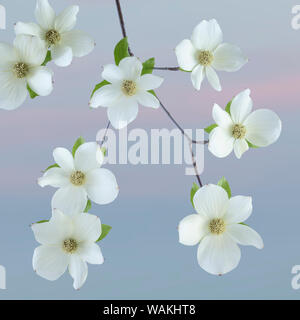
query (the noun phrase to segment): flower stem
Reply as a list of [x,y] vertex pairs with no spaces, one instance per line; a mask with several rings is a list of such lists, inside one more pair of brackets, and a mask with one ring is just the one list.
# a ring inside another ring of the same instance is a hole
[[106,128],[104,135],[102,139],[99,143],[100,147],[102,147],[102,146],[105,141],[107,134],[109,128],[111,124],[111,122],[109,121]]
[[155,67],[152,69],[159,70],[174,71],[179,71],[180,69],[180,67]]
[[[180,130],[183,136],[187,138],[190,143],[190,148],[192,159],[193,165],[195,172],[196,177],[201,188],[203,185],[200,178],[200,177],[192,147],[193,144],[207,144],[208,142],[207,140],[201,141],[197,141],[192,139],[186,134],[184,130],[178,123],[167,109],[157,97],[160,103],[160,105],[165,112],[178,129]],[[119,19],[123,37],[127,37],[127,36],[124,19],[120,3],[120,0],[115,0],[117,8]],[[154,69],[159,70],[163,70],[178,71],[180,67],[154,67]],[[131,56],[135,56],[134,55],[130,49],[129,45],[128,47],[128,51],[130,55]],[[107,128],[107,130],[110,124],[110,122]]]
[[194,145],[191,143],[189,144],[190,148],[191,156],[193,165],[195,172],[196,177],[200,187],[204,187],[203,186],[200,176],[197,165],[194,154],[192,147]]
[[[120,3],[120,0],[115,0],[117,8],[120,24],[122,30],[122,34],[124,38],[127,37],[126,28],[125,29],[125,24],[122,11]],[[133,57],[133,53],[132,53],[130,48],[128,45],[128,51],[131,57],[132,55]]]
[[163,104],[158,97],[156,98],[160,101],[160,105],[171,120],[175,125],[181,132],[183,136],[187,138],[190,143],[195,144],[207,144],[208,142],[207,140],[201,141],[194,140],[189,137],[184,130],[178,123],[168,110],[166,108]]

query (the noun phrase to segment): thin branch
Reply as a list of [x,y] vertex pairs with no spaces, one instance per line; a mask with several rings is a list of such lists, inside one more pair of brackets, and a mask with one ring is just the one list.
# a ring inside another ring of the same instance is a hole
[[199,172],[197,166],[197,165],[194,154],[192,147],[193,146],[191,142],[190,145],[189,143],[190,149],[192,160],[193,165],[195,172],[196,177],[201,188],[202,187],[203,187],[202,181],[201,181]]
[[180,69],[180,67],[155,67],[152,69],[159,70],[174,71],[179,71]]
[[[192,147],[193,144],[205,144],[209,142],[207,140],[201,141],[197,141],[192,139],[186,134],[184,130],[178,123],[167,109],[157,97],[160,103],[160,105],[171,120],[175,125],[181,132],[183,136],[187,138],[190,143],[190,148],[193,164],[195,171],[196,177],[201,188],[203,185],[200,178],[200,177],[195,159],[195,158]],[[127,36],[124,19],[120,3],[120,0],[115,0],[119,17],[120,24],[122,31],[123,37],[127,37]],[[179,67],[157,67],[153,69],[162,70],[168,70],[175,71],[179,70]],[[130,56],[134,56],[129,47],[128,46],[128,51],[130,55]],[[107,128],[107,130],[110,124],[110,122]]]
[[[127,35],[125,25],[124,19],[121,7],[120,2],[119,0],[115,0],[117,8],[119,19],[122,31],[122,34],[124,38],[128,36]],[[132,55],[133,57],[133,53],[132,53],[130,48],[128,45],[128,51],[131,57]]]
[[195,144],[207,144],[208,142],[207,140],[201,141],[194,140],[189,137],[184,130],[178,123],[167,109],[160,100],[161,99],[157,98],[159,100],[160,104],[160,105],[165,112],[178,129],[181,131],[182,135],[186,137],[190,143]]
[[102,146],[105,141],[107,134],[109,128],[111,124],[111,122],[109,121],[106,128],[104,135],[102,139],[99,143],[100,147],[102,147]]

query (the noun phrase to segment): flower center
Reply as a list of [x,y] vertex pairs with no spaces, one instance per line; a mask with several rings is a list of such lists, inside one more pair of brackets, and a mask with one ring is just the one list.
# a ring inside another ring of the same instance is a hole
[[16,77],[21,79],[22,78],[26,77],[26,75],[27,75],[29,71],[29,67],[26,63],[20,62],[16,63],[13,67],[13,72],[15,73]]
[[78,245],[77,241],[71,238],[69,239],[67,239],[63,241],[63,249],[68,253],[73,253],[77,250],[78,246]]
[[61,36],[59,32],[53,29],[48,31],[47,30],[45,37],[46,40],[49,45],[54,45],[58,43],[61,39]]
[[210,51],[202,50],[200,52],[199,50],[198,56],[198,60],[201,65],[205,66],[209,66],[212,62],[214,58],[213,54]]
[[245,137],[246,133],[246,129],[244,125],[240,124],[236,124],[233,126],[232,133],[233,137],[236,139],[243,139]]
[[85,174],[80,171],[76,171],[71,174],[70,179],[71,183],[76,186],[80,186],[84,184],[85,180]]
[[220,235],[220,234],[224,233],[225,229],[225,223],[223,219],[217,218],[216,219],[212,219],[209,224],[209,229],[212,234]]
[[124,94],[128,96],[132,96],[136,93],[137,89],[136,83],[134,81],[130,80],[124,80],[122,84],[122,90]]

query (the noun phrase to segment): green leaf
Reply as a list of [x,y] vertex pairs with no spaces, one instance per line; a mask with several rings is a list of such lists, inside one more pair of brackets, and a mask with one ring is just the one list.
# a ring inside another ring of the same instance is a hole
[[225,110],[229,115],[230,113],[230,109],[232,102],[232,100],[229,102],[228,103],[226,106]]
[[151,58],[147,60],[143,63],[143,68],[141,74],[141,75],[148,74],[152,74],[154,66],[155,66],[155,58]]
[[108,84],[109,84],[111,83],[105,80],[103,80],[103,81],[97,84],[94,89],[91,96],[92,97],[96,91],[100,89],[102,87]]
[[42,66],[46,66],[48,62],[50,62],[52,59],[51,51],[49,50],[48,49],[46,57],[43,63],[42,62]]
[[231,198],[231,191],[228,181],[224,178],[226,177],[222,177],[219,181],[218,184],[218,186],[221,186],[227,193],[229,198]]
[[31,99],[33,99],[39,95],[33,91],[29,86],[27,83],[27,89],[29,93]]
[[81,137],[79,137],[76,141],[73,147],[72,152],[73,157],[75,157],[76,150],[77,150],[79,146],[85,143],[85,140]]
[[118,43],[115,47],[114,52],[114,56],[116,65],[119,65],[120,62],[123,58],[131,56],[130,55],[128,51],[128,44],[127,37],[126,37],[124,38],[118,42]]
[[59,169],[59,165],[57,164],[52,164],[54,165],[50,165],[49,167],[44,170],[44,172],[48,171],[49,169],[58,167]]
[[88,213],[92,206],[92,204],[90,200],[88,199],[86,207],[84,211],[86,213]]
[[209,126],[204,129],[206,133],[207,131],[208,135],[212,130],[218,126],[217,124],[213,124]]
[[195,194],[199,188],[199,186],[195,183],[194,182],[190,192],[190,200],[194,208],[195,208],[194,206],[193,199]]
[[246,141],[248,144],[249,148],[260,148],[258,146],[254,145],[247,140]]
[[100,241],[106,237],[112,228],[112,227],[108,225],[102,224],[102,231],[101,235],[97,241],[96,242]]
[[149,90],[148,92],[155,96],[156,98],[156,95],[154,91],[155,90]]
[[104,156],[106,156],[107,153],[107,149],[104,147],[102,147],[101,150]]
[[49,222],[49,220],[42,220],[35,223],[39,224],[42,223]]

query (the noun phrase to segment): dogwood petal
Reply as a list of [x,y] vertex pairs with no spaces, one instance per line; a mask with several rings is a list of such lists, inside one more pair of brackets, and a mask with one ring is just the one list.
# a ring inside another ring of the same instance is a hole
[[73,224],[72,220],[70,216],[57,209],[54,208],[52,211],[52,216],[49,221],[50,224],[53,225],[56,231],[56,236],[57,240],[56,243],[60,243],[67,238],[71,237],[71,236],[73,232]]
[[33,268],[38,275],[48,280],[52,281],[56,280],[66,271],[69,261],[69,256],[63,253],[62,249],[57,246],[51,246],[43,245],[38,247],[34,250],[33,259]]
[[10,72],[0,72],[0,108],[7,110],[13,110],[19,107],[25,100],[28,94],[26,86],[26,82],[25,78],[23,79],[18,79]]
[[89,199],[98,204],[106,204],[110,203],[115,200],[119,192],[119,190],[116,179],[113,173],[106,169],[101,168],[97,169],[91,171],[87,173],[86,178],[86,189]]
[[95,47],[95,41],[87,34],[81,31],[77,30],[73,30],[67,32],[62,35],[62,42],[67,46],[72,48],[73,55],[76,57],[82,57],[88,55]]
[[194,206],[197,212],[204,217],[210,219],[219,218],[224,216],[227,211],[228,205],[228,196],[226,191],[221,187],[213,184],[209,184],[204,186],[197,191],[194,196],[193,200]]
[[217,125],[227,131],[231,129],[233,125],[230,115],[217,104],[214,104],[212,112],[212,116]]
[[139,92],[136,96],[137,99],[140,104],[146,107],[150,107],[155,109],[159,108],[160,104],[158,99],[152,94],[146,91],[141,91],[143,92]]
[[100,248],[96,243],[83,243],[85,244],[81,244],[79,249],[78,254],[81,258],[83,260],[91,264],[102,264],[104,263],[104,259]]
[[179,242],[184,245],[191,246],[198,244],[202,238],[206,235],[208,230],[207,229],[206,219],[204,219],[201,215],[197,214],[193,214],[188,216],[187,216],[180,221],[178,229],[179,233]]
[[192,71],[194,67],[198,64],[198,62],[196,58],[197,54],[197,50],[189,39],[185,39],[179,43],[175,49],[175,53],[177,57],[179,67],[184,70],[187,71]]
[[208,148],[211,153],[217,157],[222,158],[227,156],[232,152],[234,144],[234,138],[230,134],[229,130],[226,130],[220,127],[215,127],[210,134]]
[[104,160],[103,152],[102,152],[100,147],[97,142],[90,142],[82,144],[76,151],[75,156],[75,166],[76,170],[78,170],[84,173],[97,168],[100,168]]
[[164,80],[163,78],[150,74],[146,74],[142,76],[141,77],[138,83],[138,85],[139,89],[147,91],[150,90],[160,87]]
[[35,11],[35,16],[38,23],[43,29],[48,30],[53,29],[54,25],[55,17],[55,12],[48,2],[48,0],[37,0],[37,3]]
[[17,58],[16,52],[13,46],[9,44],[1,42],[0,43],[0,65],[1,71],[6,71],[10,70],[12,64],[13,65],[16,61],[17,63],[18,56]]
[[247,89],[240,93],[236,96],[233,99],[230,107],[230,111],[231,117],[234,123],[238,124],[242,124],[250,113],[252,109],[253,103],[253,102],[250,96],[250,91],[251,90]]
[[96,91],[93,95],[91,99],[89,104],[91,108],[98,108],[99,106],[103,107],[107,107],[115,104],[120,98],[122,94],[120,88],[119,88],[115,85],[109,85],[109,84],[103,86]]
[[58,210],[53,210],[53,214],[49,222],[38,223],[34,223],[31,227],[34,233],[36,241],[42,244],[47,245],[61,245],[62,241],[71,236],[73,229],[72,222],[69,217]]
[[126,57],[120,61],[119,66],[123,72],[125,80],[136,80],[141,74],[142,68],[143,68],[142,64],[139,59],[138,59],[135,57]]
[[92,243],[97,241],[99,238],[102,232],[101,223],[100,219],[96,216],[88,213],[80,213],[73,216],[73,222],[74,228],[73,235],[76,240],[80,242],[88,242]]
[[53,88],[53,81],[52,76],[53,74],[51,70],[45,66],[40,66],[32,69],[30,74],[27,78],[28,83],[31,89],[39,95],[42,96],[46,96],[50,94],[52,92]]
[[229,272],[236,268],[239,263],[241,255],[240,249],[230,236],[225,233],[217,236],[211,234],[203,238],[199,245],[197,256],[198,262],[201,268],[202,268],[209,273],[216,275],[221,275]]
[[205,69],[206,75],[209,82],[213,88],[217,91],[221,91],[222,89],[219,78],[217,74],[213,68],[209,66],[208,65]]
[[29,35],[38,37],[42,39],[43,37],[43,31],[39,25],[35,23],[29,23],[17,22],[15,26],[15,31],[16,35],[22,34],[25,35]]
[[235,223],[239,223],[243,222],[248,219],[252,212],[252,199],[251,197],[241,196],[236,196],[229,199],[229,203],[227,212],[225,216],[226,223],[229,224]]
[[238,243],[242,245],[250,245],[255,247],[261,250],[264,246],[263,241],[261,237],[256,231],[249,227],[245,225],[239,224],[233,224],[226,227],[226,230],[233,240]]
[[73,52],[71,47],[61,45],[57,45],[51,48],[52,55],[52,58],[54,62],[57,66],[64,67],[66,67],[70,65],[73,59]]
[[259,147],[264,147],[269,145],[275,142],[279,138],[281,131],[281,127],[282,127],[280,118],[278,117],[276,113],[270,110],[265,109],[261,109],[255,111],[248,116],[244,123],[246,127],[246,139],[253,144]]
[[63,169],[54,167],[56,168],[51,168],[45,172],[43,176],[42,177],[38,179],[38,184],[42,187],[48,186],[49,185],[53,187],[58,188],[65,186],[70,182],[68,173],[66,173]]
[[201,65],[197,65],[193,70],[191,74],[191,78],[192,82],[193,85],[196,90],[200,90],[202,82],[205,76],[205,70],[203,66]]
[[122,69],[117,66],[113,64],[109,64],[104,66],[104,69],[102,73],[102,78],[111,83],[118,83],[118,84],[124,79],[124,75]]
[[237,158],[240,159],[244,152],[246,152],[249,148],[248,144],[245,139],[236,139],[234,143],[234,152]]
[[84,188],[71,185],[68,185],[57,190],[53,196],[52,201],[52,208],[61,210],[64,214],[69,215],[73,215],[78,213],[83,212],[86,206],[88,198],[87,199],[87,194]]
[[14,45],[17,51],[17,53],[21,62],[27,63],[31,65],[32,66],[40,66],[44,61],[47,53],[47,49],[43,41],[36,37],[27,35],[17,35],[14,41]]
[[74,160],[72,155],[68,149],[59,147],[60,148],[55,148],[53,152],[53,156],[55,161],[62,169],[68,173],[70,173],[75,169],[74,164]]
[[54,24],[54,28],[61,33],[67,32],[73,29],[76,24],[77,16],[77,15],[79,11],[79,6],[75,5],[74,6],[70,6],[64,9],[56,18]]
[[69,272],[73,279],[74,279],[73,286],[76,290],[80,289],[87,279],[88,271],[87,263],[81,259],[78,255],[73,254],[70,258],[69,268]]
[[214,52],[214,59],[212,63],[212,65],[216,70],[220,71],[224,71],[231,72],[238,71],[242,66],[246,64],[248,60],[242,53],[241,49],[237,46],[226,43],[223,43],[218,46]]
[[221,43],[223,39],[223,35],[219,25],[217,21],[214,19],[208,21],[204,20],[199,24],[196,26],[193,32],[191,39],[194,46],[199,50],[207,50],[212,51]]
[[109,107],[107,112],[109,120],[111,121],[112,126],[116,129],[121,129],[125,127],[130,123],[136,119],[138,112],[138,105],[136,101],[132,99],[123,99],[117,102],[119,104]]

